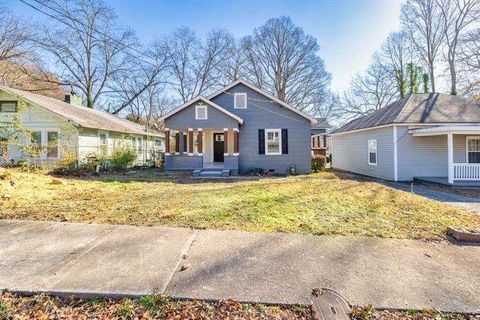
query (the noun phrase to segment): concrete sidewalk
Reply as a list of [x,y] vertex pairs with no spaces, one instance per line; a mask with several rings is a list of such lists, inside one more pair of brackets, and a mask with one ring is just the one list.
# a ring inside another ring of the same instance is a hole
[[[230,298],[242,301],[285,303],[308,303],[311,290],[317,287],[329,287],[339,292],[355,305],[372,304],[377,307],[398,308],[414,308],[433,307],[441,310],[477,312],[480,308],[480,246],[459,246],[446,243],[433,243],[421,241],[368,238],[312,236],[285,234],[262,234],[231,231],[197,230],[174,228],[118,226],[0,220],[0,288],[18,291],[49,291],[67,293],[122,295],[142,295],[156,293],[166,293],[176,297],[207,299],[219,299]],[[189,266],[186,270],[180,271],[183,265]]]

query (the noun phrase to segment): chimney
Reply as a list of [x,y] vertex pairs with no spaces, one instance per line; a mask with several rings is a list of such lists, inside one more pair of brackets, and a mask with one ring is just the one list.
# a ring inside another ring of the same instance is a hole
[[81,97],[77,95],[73,92],[69,93],[71,94],[66,94],[65,97],[65,102],[74,106],[82,106],[82,101]]

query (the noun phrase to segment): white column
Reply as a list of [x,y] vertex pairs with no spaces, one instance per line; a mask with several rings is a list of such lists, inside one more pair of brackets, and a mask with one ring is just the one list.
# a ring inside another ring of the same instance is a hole
[[454,180],[453,179],[454,175],[453,156],[453,135],[452,133],[448,133],[447,136],[447,142],[448,162],[448,183],[453,184]]

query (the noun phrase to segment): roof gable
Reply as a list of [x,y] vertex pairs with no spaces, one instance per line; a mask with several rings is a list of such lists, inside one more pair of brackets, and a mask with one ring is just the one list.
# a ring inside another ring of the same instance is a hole
[[334,130],[332,134],[357,130],[391,124],[407,124],[464,123],[476,123],[480,122],[480,102],[472,99],[445,94],[435,93],[429,94],[412,94],[372,113],[362,117],[353,120],[338,129]]
[[264,91],[250,83],[241,79],[239,79],[222,88],[209,96],[208,95],[208,99],[210,100],[225,92],[234,87],[240,84],[242,84],[251,89],[255,91],[269,99],[288,109],[293,112],[298,114],[303,117],[309,120],[312,124],[312,125],[317,123],[317,119],[316,119],[293,107]]
[[190,106],[194,104],[199,101],[202,101],[221,112],[237,121],[239,124],[243,124],[243,119],[232,113],[223,108],[217,104],[206,98],[202,96],[197,96],[197,97],[187,102],[166,114],[159,119],[163,121],[168,118]]

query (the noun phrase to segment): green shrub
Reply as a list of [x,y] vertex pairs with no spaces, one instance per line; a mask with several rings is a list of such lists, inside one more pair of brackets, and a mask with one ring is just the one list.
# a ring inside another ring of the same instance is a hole
[[264,170],[262,168],[252,167],[250,168],[248,168],[244,173],[245,175],[256,176],[260,176],[264,174]]
[[136,151],[131,148],[125,147],[115,149],[112,153],[112,154],[108,159],[113,169],[118,170],[125,170],[134,165],[136,158],[137,160],[137,155]]
[[326,158],[323,156],[312,157],[311,165],[312,171],[316,172],[323,171],[325,170],[326,164]]

